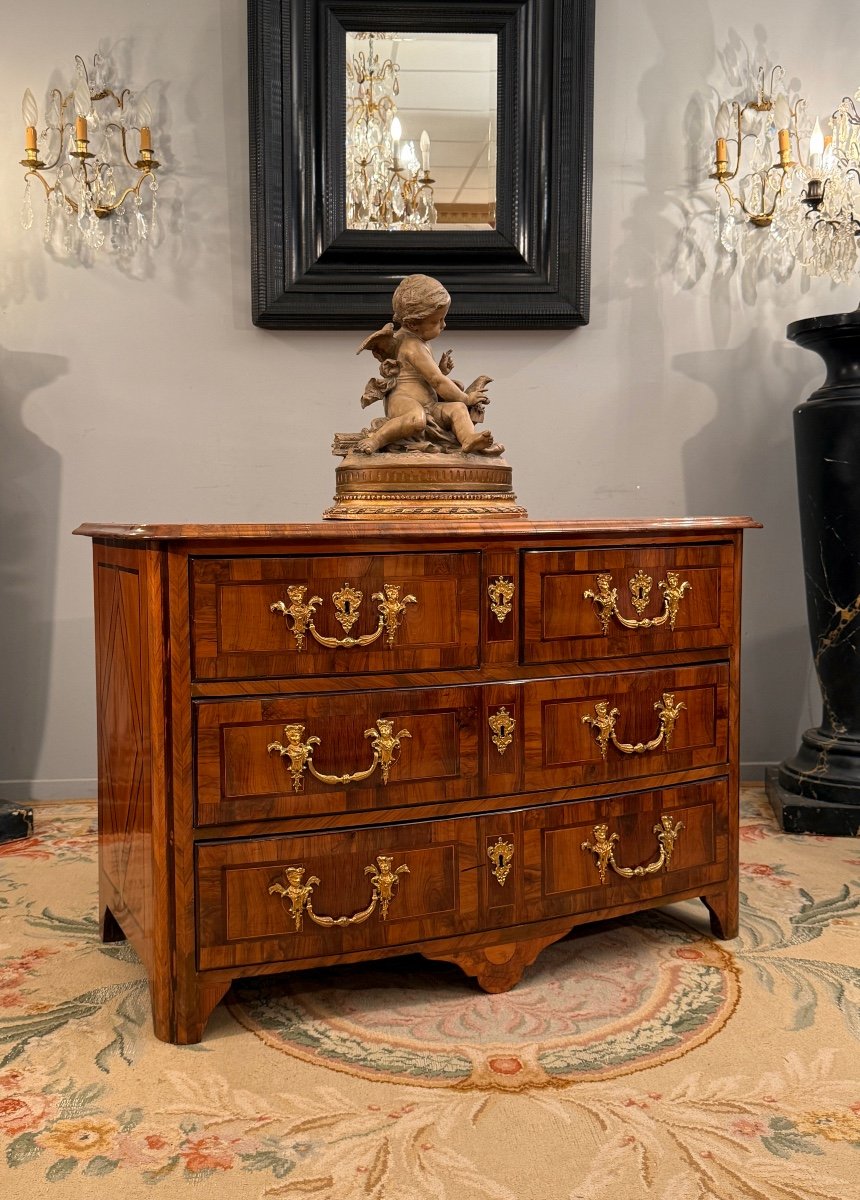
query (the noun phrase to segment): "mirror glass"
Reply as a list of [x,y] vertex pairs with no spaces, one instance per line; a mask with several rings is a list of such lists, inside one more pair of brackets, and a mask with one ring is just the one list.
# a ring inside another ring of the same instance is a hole
[[348,229],[424,232],[495,228],[497,121],[497,79],[498,39],[496,33],[346,33],[346,208]]

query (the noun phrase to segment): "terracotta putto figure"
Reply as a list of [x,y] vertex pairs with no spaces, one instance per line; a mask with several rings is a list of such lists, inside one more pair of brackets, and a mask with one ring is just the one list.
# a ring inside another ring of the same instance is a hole
[[387,449],[460,452],[467,454],[502,455],[504,447],[495,443],[489,430],[478,431],[475,426],[483,422],[485,405],[490,403],[485,391],[492,378],[482,374],[467,387],[449,377],[453,367],[453,356],[447,349],[436,363],[428,345],[442,333],[452,298],[439,281],[418,273],[404,278],[393,294],[393,320],[364,340],[357,353],[369,349],[380,364],[380,377],[370,379],[361,398],[362,408],[382,400],[385,416],[375,420],[355,444],[355,451],[370,455]]
[[443,332],[452,297],[439,280],[417,273],[401,280],[393,295],[393,320],[366,338],[357,351],[369,350],[378,362],[378,374],[368,381],[361,397],[362,409],[374,405],[383,412],[358,432],[335,433],[331,452],[343,460],[336,470],[335,504],[324,512],[325,519],[350,520],[526,517],[513,491],[511,466],[503,458],[504,449],[483,426],[490,375],[479,375],[468,387],[452,378],[453,356],[447,349],[436,360],[429,345]]

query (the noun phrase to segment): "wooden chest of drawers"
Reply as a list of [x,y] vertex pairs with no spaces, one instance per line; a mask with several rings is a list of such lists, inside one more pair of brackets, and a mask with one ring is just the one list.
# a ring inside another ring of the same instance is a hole
[[393,524],[373,526],[82,526],[77,532],[93,538],[97,659],[100,892],[103,938],[128,937],[148,969],[156,1036],[179,1044],[199,1041],[211,1010],[238,977],[413,952],[458,963],[489,992],[511,988],[541,949],[579,924],[685,898],[702,898],[717,936],[734,937],[737,929],[737,849],[739,618],[742,530],[755,524],[746,517],[656,522]]

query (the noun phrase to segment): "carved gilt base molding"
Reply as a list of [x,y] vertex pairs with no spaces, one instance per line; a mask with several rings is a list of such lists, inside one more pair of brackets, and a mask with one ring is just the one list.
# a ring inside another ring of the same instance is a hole
[[331,520],[367,520],[415,518],[436,519],[447,516],[486,518],[527,518],[527,512],[518,502],[512,488],[511,466],[502,459],[492,459],[481,455],[441,454],[419,452],[364,455],[352,451],[336,469],[336,492],[334,505],[323,513],[323,518]]

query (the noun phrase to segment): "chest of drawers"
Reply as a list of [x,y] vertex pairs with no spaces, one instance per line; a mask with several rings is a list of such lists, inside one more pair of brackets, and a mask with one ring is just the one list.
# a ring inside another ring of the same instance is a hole
[[388,524],[365,528],[334,523],[284,526],[81,526],[94,552],[98,742],[100,899],[103,939],[129,938],[147,968],[157,1037],[184,1044],[199,1041],[211,1011],[236,977],[411,953],[456,962],[488,992],[511,988],[542,948],[580,924],[686,898],[703,899],[717,937],[736,935],[739,630],[742,536],[748,517],[653,522]]

